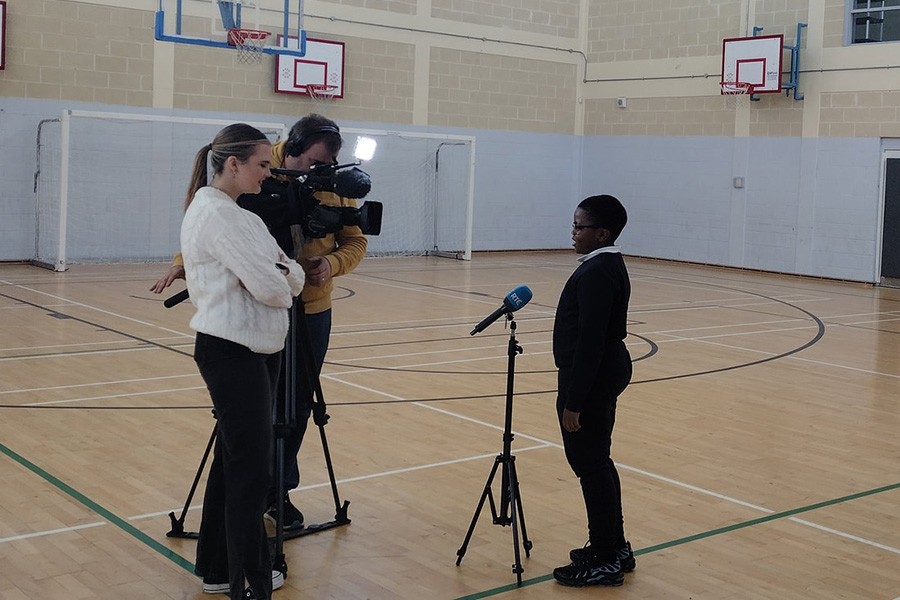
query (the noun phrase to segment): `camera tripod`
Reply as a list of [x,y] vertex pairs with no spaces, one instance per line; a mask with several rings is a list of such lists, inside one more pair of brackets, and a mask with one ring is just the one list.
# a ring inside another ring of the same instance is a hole
[[[493,524],[504,526],[511,525],[512,529],[515,562],[512,566],[512,571],[516,574],[517,584],[521,585],[523,568],[521,564],[518,531],[520,525],[522,534],[522,545],[525,551],[526,557],[530,557],[530,551],[533,545],[527,535],[518,479],[515,466],[515,456],[511,455],[511,443],[514,437],[511,431],[512,419],[513,385],[516,355],[524,351],[515,338],[516,324],[511,314],[506,314],[510,329],[510,336],[508,346],[508,360],[504,431],[502,452],[497,455],[489,475],[463,543],[457,552],[457,566],[461,564],[485,501],[489,501]],[[502,467],[499,512],[495,503],[492,487],[493,481],[499,467]]]
[[[284,392],[283,405],[274,411],[273,423],[275,442],[275,531],[273,556],[274,560],[272,568],[286,574],[287,568],[283,551],[283,541],[315,533],[351,523],[347,513],[349,501],[342,502],[339,495],[324,427],[329,419],[327,414],[317,369],[314,362],[308,325],[302,300],[297,297],[290,310],[289,329],[284,351]],[[287,532],[283,530],[284,467],[285,463],[284,450],[286,436],[297,427],[297,407],[298,391],[311,398],[311,413],[314,422],[318,427],[335,506],[335,518],[331,521],[309,525]],[[217,425],[214,426],[181,514],[176,519],[174,511],[169,513],[172,528],[166,535],[170,537],[197,539],[199,533],[184,531],[184,521],[217,433]],[[166,300],[166,306],[170,307],[187,298],[187,294],[183,292]]]

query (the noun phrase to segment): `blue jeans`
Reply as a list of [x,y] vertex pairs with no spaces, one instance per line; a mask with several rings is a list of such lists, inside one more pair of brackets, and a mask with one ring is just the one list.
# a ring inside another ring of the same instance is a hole
[[[296,426],[284,436],[284,490],[288,491],[299,486],[300,476],[297,458],[307,427],[312,407],[312,390],[307,390],[304,385],[298,385],[296,396]],[[332,311],[329,309],[324,312],[306,315],[316,376],[320,374],[328,347],[332,321]],[[277,402],[280,406],[284,406],[285,398],[284,376],[279,383]],[[291,329],[297,335],[303,333],[299,324]],[[270,500],[274,501],[276,491],[273,485],[270,491]],[[302,353],[303,341],[298,339],[298,349]],[[301,353],[296,360],[305,360]],[[298,367],[298,373],[302,373],[302,369]]]

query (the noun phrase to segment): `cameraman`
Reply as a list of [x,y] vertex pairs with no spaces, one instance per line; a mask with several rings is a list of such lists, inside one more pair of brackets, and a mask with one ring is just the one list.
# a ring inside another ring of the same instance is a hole
[[[351,272],[360,263],[366,252],[368,242],[358,226],[347,226],[319,238],[304,239],[296,218],[297,208],[285,192],[290,179],[282,176],[264,180],[261,194],[240,196],[237,204],[260,216],[287,255],[294,256],[304,269],[306,278],[301,297],[304,304],[317,373],[321,370],[328,347],[332,321],[331,298],[334,277]],[[314,165],[335,164],[343,142],[336,122],[317,114],[310,114],[294,124],[286,140],[272,146],[270,168],[287,168],[307,174]],[[296,456],[300,448],[311,410],[310,390],[297,396],[297,428],[285,437],[285,491],[299,486],[299,470]],[[184,279],[184,269],[181,255],[176,255],[172,265],[166,274],[151,287],[152,292],[161,293],[177,279]],[[303,514],[291,503],[287,492],[284,497],[284,530],[292,530],[303,526]],[[331,191],[316,191],[313,198],[322,205],[356,207],[355,199],[341,197]],[[271,502],[267,515],[274,520],[276,500],[274,486],[269,495]],[[284,385],[279,385],[279,405],[283,406]]]

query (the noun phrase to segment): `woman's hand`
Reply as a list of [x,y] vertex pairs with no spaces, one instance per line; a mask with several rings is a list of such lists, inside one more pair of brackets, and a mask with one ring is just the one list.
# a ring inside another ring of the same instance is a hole
[[167,288],[177,279],[185,279],[185,270],[183,265],[172,265],[164,276],[157,281],[149,290],[158,294],[163,292]]

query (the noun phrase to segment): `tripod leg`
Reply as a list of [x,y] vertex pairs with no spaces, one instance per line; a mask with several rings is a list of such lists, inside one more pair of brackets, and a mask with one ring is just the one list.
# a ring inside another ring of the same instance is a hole
[[480,498],[463,543],[457,552],[457,557],[456,565],[459,566],[466,552],[468,544],[471,538],[478,519],[486,499],[490,499],[492,513],[495,513],[495,523],[496,521],[496,513],[491,488],[493,480],[501,460],[501,456],[497,455]]
[[328,419],[319,376],[313,357],[312,345],[308,322],[306,318],[305,310],[298,310],[299,315],[296,320],[299,321],[300,331],[300,340],[303,346],[302,357],[303,361],[302,365],[307,389],[311,391],[312,413],[314,422],[318,427],[335,507],[335,521],[339,524],[346,524],[350,522],[347,516],[348,501],[341,502],[327,440],[325,429]]
[[519,548],[518,523],[519,523],[517,516],[521,514],[521,508],[518,502],[517,491],[518,493],[518,485],[515,468],[514,457],[510,457],[509,462],[509,474],[507,491],[509,495],[509,507],[511,520],[515,562],[512,566],[512,570],[516,575],[518,585],[521,585],[523,568],[521,564],[521,558]]
[[526,557],[530,557],[530,551],[533,546],[532,542],[528,539],[519,484],[514,461],[511,465],[512,485],[510,489],[515,493],[516,502],[519,522],[521,527],[522,537],[522,544],[525,551]]
[[275,443],[276,460],[275,513],[276,511],[275,528],[276,532],[275,537],[275,545],[273,553],[273,569],[280,571],[283,575],[287,575],[287,565],[285,555],[283,551],[284,534],[283,530],[284,510],[284,504],[283,500],[284,494],[284,438],[278,438]]
[[168,513],[172,524],[172,529],[166,533],[167,537],[192,538],[197,538],[197,533],[184,532],[184,523],[186,516],[188,510],[210,452],[217,434],[217,424],[214,424],[210,437],[190,490],[180,517],[176,519],[173,512]]

